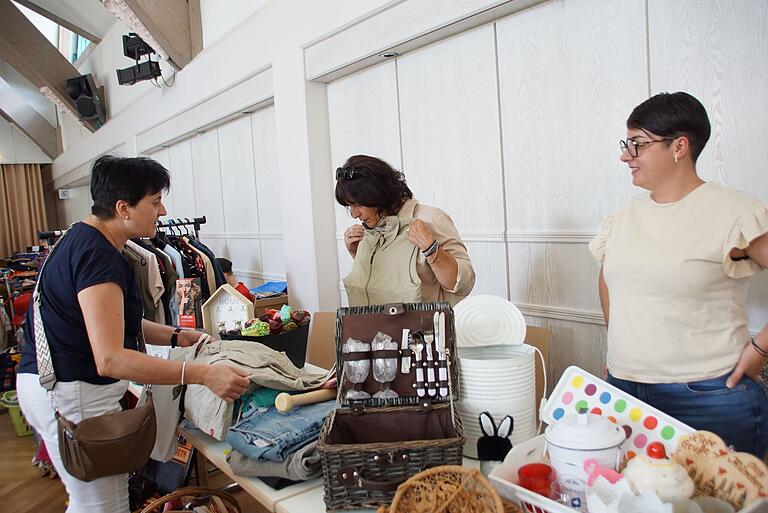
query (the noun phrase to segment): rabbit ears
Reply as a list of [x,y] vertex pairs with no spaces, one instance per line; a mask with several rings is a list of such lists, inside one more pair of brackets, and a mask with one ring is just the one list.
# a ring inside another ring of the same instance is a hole
[[486,412],[480,413],[479,420],[480,426],[482,431],[485,436],[498,436],[504,438],[508,438],[513,429],[514,423],[513,418],[508,415],[504,417],[497,428],[494,420],[490,413]]

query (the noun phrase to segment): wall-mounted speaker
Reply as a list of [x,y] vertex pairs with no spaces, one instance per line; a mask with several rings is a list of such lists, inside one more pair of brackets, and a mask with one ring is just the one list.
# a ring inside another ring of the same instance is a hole
[[66,88],[69,95],[74,102],[81,120],[98,119],[102,125],[106,120],[106,114],[105,107],[101,101],[95,82],[91,74],[87,74],[66,80]]

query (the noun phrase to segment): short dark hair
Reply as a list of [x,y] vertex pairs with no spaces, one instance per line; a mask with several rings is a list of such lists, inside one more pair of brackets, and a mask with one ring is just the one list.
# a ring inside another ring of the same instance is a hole
[[[696,98],[686,92],[658,93],[635,107],[627,120],[627,128],[635,128],[645,130],[662,137],[673,137],[686,136],[690,143],[692,160],[695,162],[707,143],[711,133],[711,128],[706,109]],[[668,140],[667,145],[672,143]]]
[[134,206],[146,196],[168,189],[170,185],[170,174],[162,165],[152,159],[141,157],[131,158],[106,155],[97,159],[92,166],[90,189],[92,199],[94,203],[91,209],[92,214],[103,219],[111,219],[116,215],[115,206],[118,200],[125,200],[129,206]]
[[407,185],[404,175],[379,158],[365,155],[356,155],[348,158],[343,167],[348,169],[348,173],[336,180],[335,196],[338,203],[344,206],[357,205],[377,208],[380,214],[391,215],[397,213],[405,200],[412,198],[413,194]]
[[231,273],[232,271],[232,262],[228,259],[221,257],[217,257],[216,260],[220,267],[223,273]]

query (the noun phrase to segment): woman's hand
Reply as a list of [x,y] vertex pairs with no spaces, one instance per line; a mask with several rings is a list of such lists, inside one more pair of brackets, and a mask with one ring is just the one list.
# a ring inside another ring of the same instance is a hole
[[747,342],[742,350],[741,355],[734,370],[727,380],[726,385],[729,388],[736,386],[744,375],[756,381],[761,381],[761,374],[767,360],[762,356],[751,346],[751,342]]
[[353,258],[355,257],[359,243],[363,239],[364,233],[364,229],[361,224],[351,226],[345,230],[344,235],[344,240],[347,250]]
[[240,397],[247,389],[250,382],[249,377],[249,373],[228,365],[221,364],[217,365],[210,365],[206,370],[203,384],[211,390],[215,394],[226,402],[231,403]]
[[426,223],[419,219],[414,219],[408,227],[408,237],[409,241],[419,248],[422,252],[428,249],[436,239],[431,229]]

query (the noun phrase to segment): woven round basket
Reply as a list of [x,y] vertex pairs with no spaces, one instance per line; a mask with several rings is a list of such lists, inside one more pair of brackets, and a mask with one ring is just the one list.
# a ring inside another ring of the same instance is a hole
[[166,511],[165,504],[180,499],[185,503],[190,503],[194,505],[206,505],[209,511],[215,511],[215,513],[242,513],[238,502],[231,494],[218,490],[205,487],[184,487],[152,501],[143,508],[140,513],[158,513],[162,511]]
[[504,513],[505,510],[500,497],[491,483],[476,469],[468,469],[454,464],[430,468],[413,476],[399,486],[395,496],[389,508],[383,507],[379,509],[379,513]]

